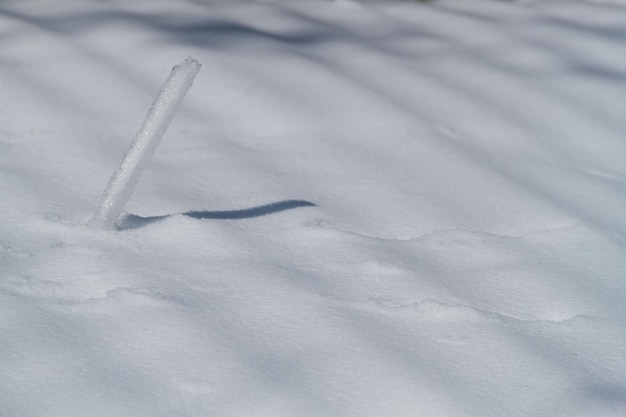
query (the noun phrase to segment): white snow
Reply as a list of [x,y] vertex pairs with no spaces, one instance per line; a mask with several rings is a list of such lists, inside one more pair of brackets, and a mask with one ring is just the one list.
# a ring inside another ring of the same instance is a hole
[[[626,6],[619,1],[549,0],[503,2],[487,0],[381,1],[272,0],[42,1],[0,3],[0,417],[297,416],[551,416],[624,416],[626,402]],[[116,167],[169,68],[188,55],[204,65],[144,173],[115,231],[86,227],[109,175]]]

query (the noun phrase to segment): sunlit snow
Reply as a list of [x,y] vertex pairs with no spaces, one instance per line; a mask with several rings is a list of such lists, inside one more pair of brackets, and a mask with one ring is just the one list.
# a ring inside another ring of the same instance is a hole
[[[592,417],[626,416],[626,3],[620,1],[370,0],[111,0],[0,2],[0,417],[302,416],[331,417],[503,416]],[[87,227],[108,180],[121,161],[171,66],[191,55],[203,65],[113,230]]]

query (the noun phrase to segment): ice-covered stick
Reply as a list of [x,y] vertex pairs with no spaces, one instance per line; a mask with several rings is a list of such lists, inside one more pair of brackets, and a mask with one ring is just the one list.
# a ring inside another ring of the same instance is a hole
[[154,102],[149,110],[142,126],[135,136],[120,165],[113,174],[105,190],[98,208],[89,222],[90,226],[109,230],[113,228],[125,205],[134,191],[143,170],[154,152],[201,67],[198,61],[190,57],[183,62],[173,67],[172,71],[159,92]]

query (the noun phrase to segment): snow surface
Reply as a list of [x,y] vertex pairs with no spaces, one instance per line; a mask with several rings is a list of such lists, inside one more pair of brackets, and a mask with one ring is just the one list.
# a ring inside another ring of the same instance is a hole
[[[0,11],[0,416],[130,416],[625,416],[626,407],[626,5],[619,1],[548,0],[530,1],[448,0],[431,1],[217,0],[60,1],[1,2]],[[129,212],[112,232],[87,227],[107,180],[119,162],[170,66],[191,55],[204,65],[125,209]]]

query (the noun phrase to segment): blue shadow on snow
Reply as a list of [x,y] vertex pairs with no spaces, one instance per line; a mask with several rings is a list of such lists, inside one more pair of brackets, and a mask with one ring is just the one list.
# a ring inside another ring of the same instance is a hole
[[[264,216],[301,207],[316,206],[315,204],[308,201],[300,200],[287,200],[245,209],[221,211],[190,211],[179,214],[197,219],[237,220]],[[118,220],[116,228],[119,230],[133,229],[138,228],[161,221],[176,214],[157,216],[144,217],[131,214],[127,214]]]

